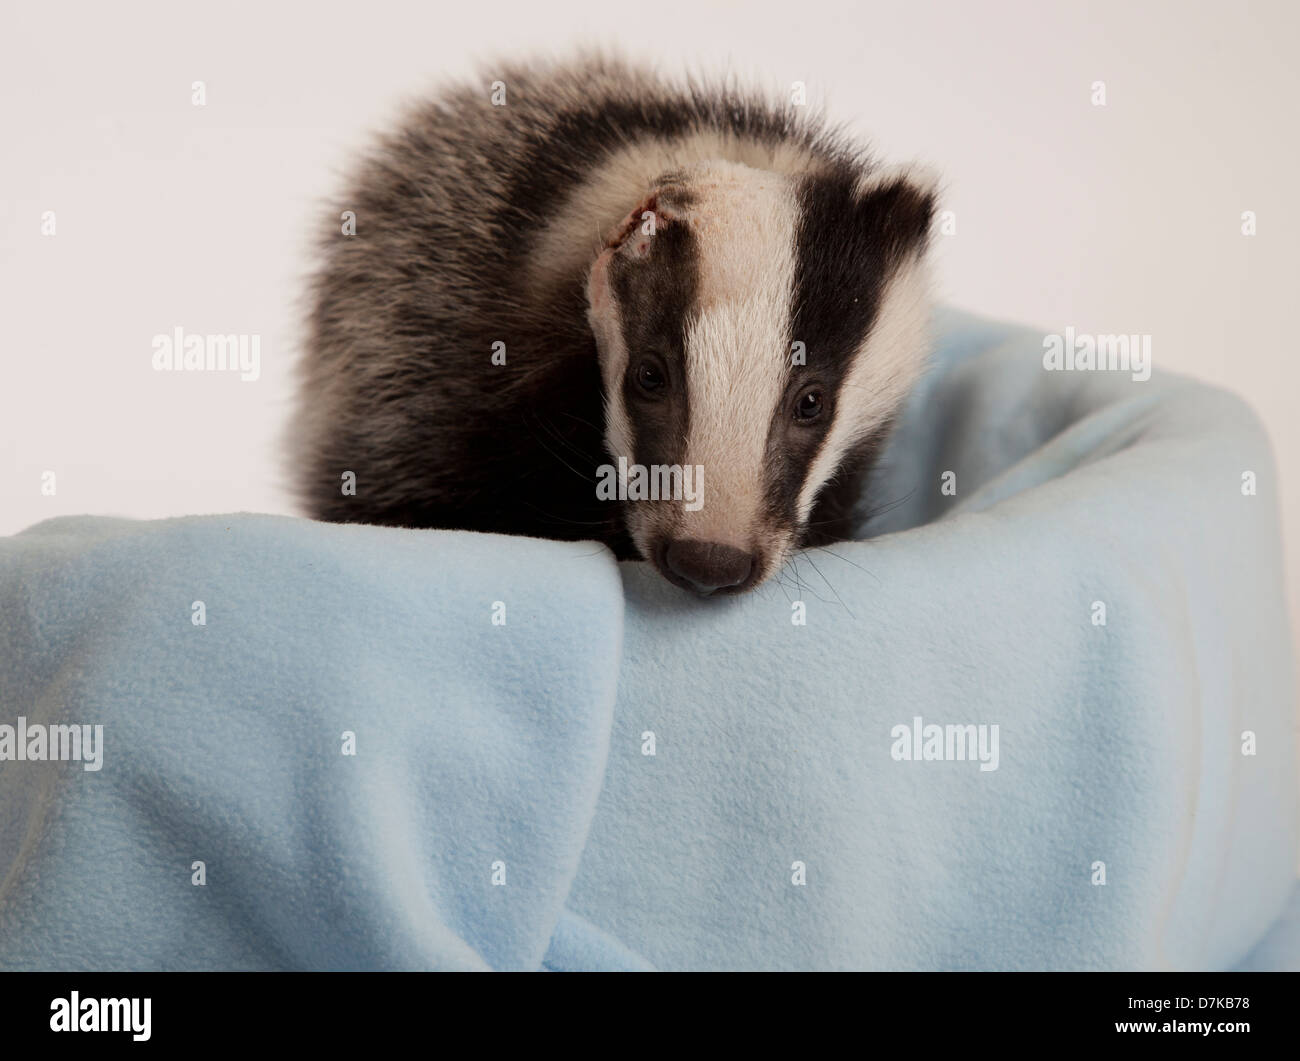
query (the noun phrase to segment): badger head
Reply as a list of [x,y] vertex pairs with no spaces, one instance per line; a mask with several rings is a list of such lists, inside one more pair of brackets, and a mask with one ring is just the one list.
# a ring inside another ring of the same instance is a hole
[[606,446],[643,483],[691,486],[624,505],[626,530],[638,549],[670,582],[704,595],[741,592],[757,586],[779,569],[807,532],[817,498],[833,475],[886,429],[925,361],[927,297],[922,265],[936,196],[931,185],[899,170],[865,173],[848,165],[792,176],[727,162],[712,162],[660,177],[607,239],[588,276],[588,316],[598,347],[605,400]]

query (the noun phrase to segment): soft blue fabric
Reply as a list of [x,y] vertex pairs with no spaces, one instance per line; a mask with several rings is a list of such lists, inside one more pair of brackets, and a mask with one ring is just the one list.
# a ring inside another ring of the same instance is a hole
[[1263,939],[1236,968],[1240,971],[1277,971],[1300,972],[1300,883],[1293,891],[1280,919]]
[[[1231,968],[1255,948],[1252,967],[1286,964],[1294,944],[1255,947],[1289,900],[1298,853],[1292,667],[1281,581],[1276,472],[1259,423],[1235,397],[1173,376],[1043,371],[1041,335],[945,313],[934,368],[912,401],[862,508],[862,527],[885,536],[800,556],[781,580],[745,597],[701,603],[596,545],[348,526],[252,515],[143,522],[85,517],[51,520],[0,543],[0,725],[103,724],[103,764],[0,761],[0,968],[180,969]],[[892,729],[921,724],[999,726],[997,770],[969,761],[897,761]]]

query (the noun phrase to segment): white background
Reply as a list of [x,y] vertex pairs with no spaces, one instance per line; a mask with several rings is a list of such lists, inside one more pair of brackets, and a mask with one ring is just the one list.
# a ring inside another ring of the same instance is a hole
[[[290,403],[306,243],[339,169],[399,102],[451,76],[492,69],[492,59],[610,42],[671,69],[731,70],[784,93],[796,80],[891,159],[919,158],[941,169],[959,230],[938,242],[940,295],[963,307],[1056,330],[1152,334],[1155,365],[1192,374],[1244,394],[1268,425],[1282,469],[1292,614],[1299,615],[1300,371],[1290,323],[1297,292],[1300,16],[1294,3],[708,3],[701,0],[603,4],[497,1],[472,3],[35,4],[7,12],[0,78],[0,280],[5,346],[0,384],[0,535],[55,514],[86,512],[150,517],[239,510],[292,512],[278,440]],[[151,371],[152,337],[180,325],[196,333],[260,333],[264,344],[261,380]],[[1240,235],[1242,210],[1258,213],[1258,236]],[[57,471],[57,496],[41,496],[43,471]],[[40,235],[43,211],[56,211],[57,236]],[[206,82],[207,106],[190,105],[193,81]],[[1106,81],[1107,106],[1091,105],[1091,84]]]

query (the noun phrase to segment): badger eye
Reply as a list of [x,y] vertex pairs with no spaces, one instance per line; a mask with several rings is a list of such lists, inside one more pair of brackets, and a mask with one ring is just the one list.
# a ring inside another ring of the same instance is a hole
[[640,363],[636,371],[636,381],[641,390],[648,394],[654,394],[660,392],[666,385],[666,379],[664,373],[653,361],[645,360]]
[[805,421],[816,419],[823,411],[823,399],[820,390],[813,389],[803,393],[796,401],[793,415],[796,420]]

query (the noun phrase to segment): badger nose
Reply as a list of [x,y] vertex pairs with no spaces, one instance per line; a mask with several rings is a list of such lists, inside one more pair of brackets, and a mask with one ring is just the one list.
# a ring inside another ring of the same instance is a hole
[[669,542],[664,555],[664,564],[670,574],[670,580],[703,596],[709,595],[719,590],[733,589],[746,583],[755,567],[751,554],[725,544],[692,540],[677,539]]

